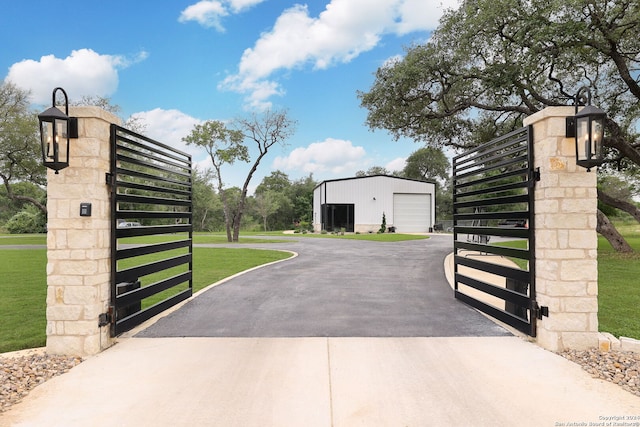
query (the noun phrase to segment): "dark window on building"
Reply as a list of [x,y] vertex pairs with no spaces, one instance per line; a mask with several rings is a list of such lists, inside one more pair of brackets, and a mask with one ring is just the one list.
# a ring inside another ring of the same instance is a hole
[[322,223],[324,229],[330,232],[344,228],[348,232],[354,232],[354,204],[322,204]]

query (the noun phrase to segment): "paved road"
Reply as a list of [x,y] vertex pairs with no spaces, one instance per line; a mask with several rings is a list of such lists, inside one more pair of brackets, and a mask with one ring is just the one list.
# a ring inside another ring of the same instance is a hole
[[510,334],[474,310],[455,299],[444,275],[443,262],[452,247],[451,235],[434,235],[430,239],[395,243],[329,239],[291,238],[291,243],[267,244],[262,247],[293,250],[300,255],[296,258],[247,273],[213,288],[199,296],[177,311],[160,320],[154,325],[136,335],[140,337],[443,337],[466,336],[502,336]]

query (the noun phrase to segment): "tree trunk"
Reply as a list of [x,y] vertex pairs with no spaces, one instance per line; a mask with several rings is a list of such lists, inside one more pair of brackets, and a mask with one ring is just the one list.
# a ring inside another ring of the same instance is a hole
[[597,212],[597,226],[596,231],[606,238],[616,252],[628,253],[635,252],[605,215],[599,210]]
[[205,211],[202,219],[200,223],[200,230],[204,231],[204,226],[208,213],[208,209],[205,209]]

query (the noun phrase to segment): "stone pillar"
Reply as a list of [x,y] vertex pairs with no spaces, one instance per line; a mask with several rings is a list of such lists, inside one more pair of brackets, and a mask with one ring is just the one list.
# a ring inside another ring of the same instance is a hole
[[[109,189],[105,182],[105,175],[110,169],[110,123],[120,123],[117,117],[97,107],[71,107],[69,115],[78,117],[78,139],[70,140],[70,166],[60,171],[57,176],[51,169],[47,173],[47,208],[48,212],[47,255],[47,338],[46,349],[48,353],[84,356],[98,353],[112,344],[108,326],[98,327],[98,316],[108,310],[110,295],[110,206]],[[80,203],[91,203],[91,216],[80,216]]]
[[598,285],[596,217],[597,207],[596,173],[595,168],[589,173],[583,168],[576,165],[574,138],[565,138],[565,117],[574,115],[574,107],[549,107],[525,119],[525,125],[533,125],[534,143],[534,166],[540,168],[540,179],[535,188],[535,217],[536,295],[539,306],[549,306],[549,316],[537,322],[537,341],[543,347],[553,351],[561,351],[565,349],[582,349],[598,346]]

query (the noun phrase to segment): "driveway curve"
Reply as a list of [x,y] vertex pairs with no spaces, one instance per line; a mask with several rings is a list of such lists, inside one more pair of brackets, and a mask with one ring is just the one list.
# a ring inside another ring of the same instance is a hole
[[452,249],[451,235],[432,235],[430,239],[399,242],[376,242],[353,240],[290,237],[291,242],[245,246],[296,251],[298,256],[289,260],[245,273],[210,289],[139,333],[135,337],[419,337],[498,336],[511,335],[507,331],[468,306],[456,300],[444,274],[444,259]]

